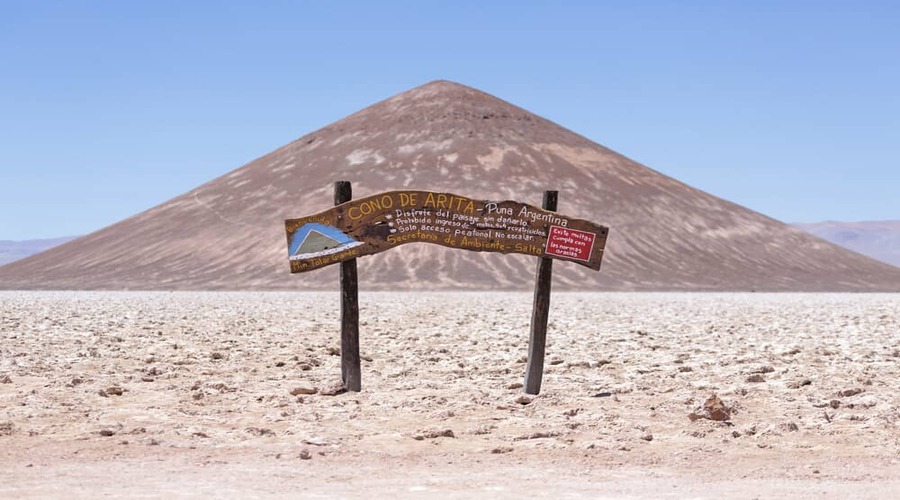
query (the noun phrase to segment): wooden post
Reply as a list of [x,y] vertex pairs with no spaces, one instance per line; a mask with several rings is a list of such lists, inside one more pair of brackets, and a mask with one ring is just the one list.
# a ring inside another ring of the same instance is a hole
[[[539,258],[536,271],[534,300],[524,386],[524,391],[528,394],[536,395],[540,393],[545,355],[546,334],[550,301],[552,274],[552,260],[548,258]],[[544,191],[542,208],[549,211],[557,211],[558,191]]]
[[[341,262],[340,280],[341,290],[341,360],[342,382],[348,391],[359,392],[361,388],[361,376],[359,346],[359,330],[358,283],[356,258]],[[334,205],[339,205],[352,199],[351,183],[347,181],[339,181],[334,183]]]

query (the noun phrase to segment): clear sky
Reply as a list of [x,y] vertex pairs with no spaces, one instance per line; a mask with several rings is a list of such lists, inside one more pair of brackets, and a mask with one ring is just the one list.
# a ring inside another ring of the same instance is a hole
[[431,80],[446,79],[472,86],[536,113],[668,175],[709,192],[787,222],[900,219],[900,1],[758,1],[331,1],[0,1],[0,241],[86,234],[163,202],[368,105]]

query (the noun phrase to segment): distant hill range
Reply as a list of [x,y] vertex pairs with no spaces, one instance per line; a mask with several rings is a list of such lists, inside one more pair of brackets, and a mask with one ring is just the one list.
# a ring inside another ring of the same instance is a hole
[[872,258],[900,267],[900,219],[891,221],[841,222],[830,221],[815,223],[796,223],[795,226],[816,236]]
[[0,266],[22,259],[75,239],[75,237],[60,237],[62,238],[28,240],[24,241],[6,241],[0,240]]
[[[543,190],[559,190],[559,212],[610,227],[607,249],[600,273],[565,261],[554,264],[554,289],[578,290],[756,291],[900,291],[900,269],[834,245],[786,224],[694,188],[640,164],[545,119],[488,94],[453,82],[435,81],[397,95],[302,137],[248,164],[151,209],[89,235],[0,268],[0,289],[61,289],[336,290],[339,270],[333,267],[291,275],[283,220],[313,214],[333,206],[333,182],[351,180],[355,198],[390,190],[415,189],[452,193],[487,201],[512,200],[540,205]],[[535,257],[467,251],[417,243],[359,259],[360,290],[494,289],[527,290],[533,285]]]

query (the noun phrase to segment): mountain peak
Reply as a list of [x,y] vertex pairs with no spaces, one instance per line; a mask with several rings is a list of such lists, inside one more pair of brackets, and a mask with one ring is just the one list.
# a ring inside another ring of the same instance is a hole
[[[602,272],[585,271],[577,266],[555,266],[554,287],[572,289],[655,290],[900,291],[900,270],[845,250],[762,215],[693,188],[646,167],[506,101],[458,83],[440,80],[421,85],[368,107],[152,209],[80,239],[44,253],[0,268],[0,287],[66,289],[307,289],[335,287],[334,274],[325,270],[291,276],[282,221],[322,211],[332,206],[334,181],[350,180],[357,198],[384,191],[410,189],[455,193],[483,200],[513,200],[539,205],[544,190],[558,190],[560,212],[611,227]],[[359,259],[361,289],[515,289],[531,286],[534,260],[524,256],[470,252],[417,243]]]

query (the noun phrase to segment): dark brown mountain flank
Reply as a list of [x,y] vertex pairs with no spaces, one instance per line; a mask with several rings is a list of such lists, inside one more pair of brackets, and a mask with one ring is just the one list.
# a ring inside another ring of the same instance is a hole
[[[141,214],[36,256],[0,268],[0,287],[10,289],[337,289],[337,267],[290,275],[283,220],[318,212],[331,206],[333,181],[351,180],[356,197],[399,188],[444,191],[485,200],[515,200],[539,205],[543,189],[557,189],[561,213],[611,227],[603,268],[599,273],[564,261],[553,266],[556,289],[663,290],[900,291],[900,269],[855,254],[777,221],[698,190],[641,165],[553,123],[489,95],[455,83],[438,81],[407,91],[303,137],[236,170]],[[527,289],[533,281],[534,258],[462,251],[424,244],[412,244],[358,260],[361,289]]]

